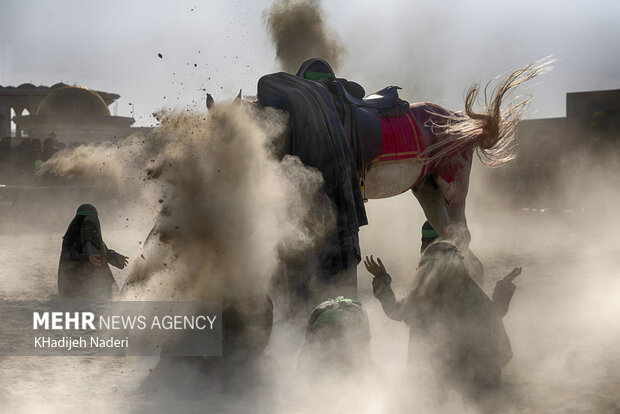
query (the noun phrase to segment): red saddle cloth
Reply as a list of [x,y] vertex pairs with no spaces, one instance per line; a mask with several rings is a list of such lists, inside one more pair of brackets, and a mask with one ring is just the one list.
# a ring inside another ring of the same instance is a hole
[[410,110],[403,115],[394,117],[383,117],[380,119],[382,131],[382,140],[380,154],[372,163],[394,162],[409,159],[416,158],[424,149],[421,129]]

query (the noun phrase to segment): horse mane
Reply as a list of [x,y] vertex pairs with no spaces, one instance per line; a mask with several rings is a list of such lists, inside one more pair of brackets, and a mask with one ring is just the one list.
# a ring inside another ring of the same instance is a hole
[[488,82],[483,89],[484,105],[485,109],[481,112],[473,111],[473,105],[478,102],[480,86],[477,82],[468,89],[465,99],[465,111],[448,114],[432,113],[437,120],[431,120],[431,126],[438,134],[445,134],[447,138],[427,147],[420,156],[427,163],[431,163],[474,144],[479,158],[483,164],[493,167],[498,167],[516,158],[518,146],[515,133],[519,123],[532,98],[531,94],[517,96],[512,99],[502,109],[502,100],[517,87],[539,75],[551,71],[554,60],[549,56],[510,73],[506,78],[493,88],[489,96],[488,90],[493,80]]

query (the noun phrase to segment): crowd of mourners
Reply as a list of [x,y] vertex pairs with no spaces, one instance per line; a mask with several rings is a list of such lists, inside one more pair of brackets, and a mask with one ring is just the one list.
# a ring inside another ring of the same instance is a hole
[[[463,257],[455,244],[441,240],[428,222],[423,225],[421,256],[411,290],[403,298],[397,298],[391,286],[392,278],[380,258],[365,257],[364,264],[369,273],[373,275],[372,288],[387,317],[405,323],[410,330],[408,372],[414,376],[422,364],[433,367],[433,376],[438,382],[458,389],[474,397],[500,386],[502,369],[512,357],[510,342],[502,321],[516,288],[512,281],[522,272],[518,267],[497,283],[490,298],[468,273]],[[163,351],[159,363],[149,374],[140,387],[141,393],[170,388],[191,392],[205,389],[205,384],[216,384],[222,392],[239,392],[243,383],[250,389],[265,379],[260,366],[271,337],[275,305],[267,294],[241,297],[222,298],[222,357],[167,357]],[[299,356],[297,370],[306,378],[317,378],[331,373],[336,375],[364,370],[375,370],[370,351],[371,332],[367,315],[361,303],[354,298],[327,298],[311,312],[306,324],[305,341]],[[98,212],[94,206],[85,203],[78,208],[63,237],[58,274],[58,288],[61,296],[75,298],[109,299],[120,291],[108,265],[123,269],[128,263],[128,257],[109,249],[103,239]]]

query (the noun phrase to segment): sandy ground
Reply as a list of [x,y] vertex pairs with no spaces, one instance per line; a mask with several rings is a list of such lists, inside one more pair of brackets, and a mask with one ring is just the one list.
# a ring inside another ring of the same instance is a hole
[[[516,266],[523,266],[523,273],[517,280],[518,289],[504,322],[512,342],[514,358],[504,370],[505,387],[489,401],[476,405],[448,392],[438,405],[413,404],[420,412],[597,413],[620,413],[620,349],[617,345],[620,335],[620,277],[620,250],[613,231],[604,232],[601,222],[586,213],[560,214],[533,213],[516,210],[508,213],[472,214],[469,221],[473,236],[472,248],[485,264],[487,278],[484,289],[490,293],[495,282]],[[260,395],[252,397],[251,404],[239,399],[182,401],[156,396],[137,395],[133,392],[157,361],[153,358],[78,357],[0,357],[0,411],[14,413],[121,412],[317,412],[302,391],[289,392],[285,386],[279,388],[282,395],[267,399]],[[359,267],[360,295],[371,321],[373,359],[385,379],[379,387],[356,392],[356,379],[342,386],[347,391],[335,399],[345,400],[354,412],[383,413],[408,411],[408,406],[394,397],[406,363],[408,331],[404,325],[388,319],[370,293],[371,276]],[[61,234],[31,230],[25,232],[0,234],[0,299],[5,300],[46,300],[56,294],[56,274]],[[371,202],[368,207],[371,224],[360,233],[364,253],[382,257],[393,277],[397,293],[404,294],[419,255],[419,228],[423,219],[415,200],[408,194],[389,201]],[[293,369],[303,327],[283,325],[277,321],[268,351],[277,368],[289,372]],[[133,257],[137,255],[142,234],[122,228],[111,228],[107,231],[104,235],[108,245]],[[325,400],[326,413],[339,404]],[[127,276],[115,269],[117,281]],[[608,231],[618,227],[607,221]],[[417,390],[404,390],[414,396]],[[481,207],[473,202],[475,212]]]

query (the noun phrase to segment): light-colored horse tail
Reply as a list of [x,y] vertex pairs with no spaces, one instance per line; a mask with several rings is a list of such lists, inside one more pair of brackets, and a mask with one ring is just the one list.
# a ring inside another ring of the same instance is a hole
[[446,138],[429,147],[425,150],[426,162],[431,162],[464,148],[469,145],[473,144],[481,161],[487,166],[498,167],[515,158],[517,153],[516,129],[531,99],[531,95],[516,96],[502,109],[502,100],[512,92],[518,86],[539,75],[551,70],[551,64],[556,60],[549,58],[545,58],[513,72],[494,88],[489,96],[487,91],[491,82],[486,83],[483,92],[485,109],[481,112],[474,111],[473,106],[478,100],[480,85],[476,83],[468,90],[465,100],[465,108],[463,112],[448,116],[440,115],[445,121],[433,126],[436,132],[447,134]]

